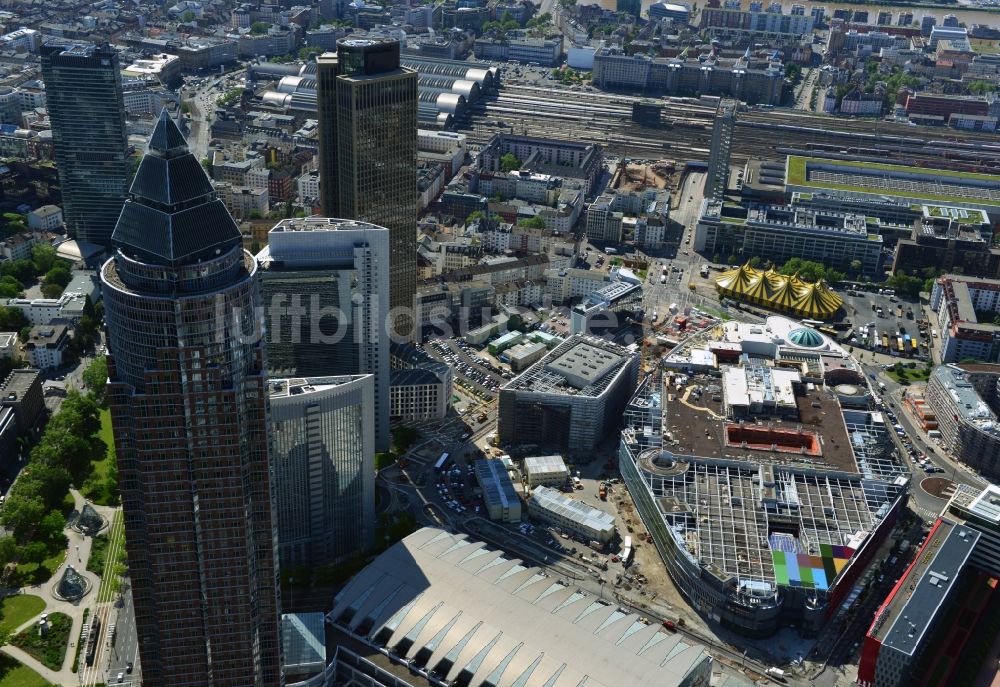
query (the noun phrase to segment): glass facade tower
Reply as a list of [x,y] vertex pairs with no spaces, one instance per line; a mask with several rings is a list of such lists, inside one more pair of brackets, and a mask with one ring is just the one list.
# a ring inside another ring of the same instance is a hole
[[318,377],[334,375],[372,374],[374,378],[373,424],[376,451],[387,451],[390,445],[389,422],[390,341],[383,330],[386,314],[389,310],[390,250],[391,233],[388,229],[364,222],[321,217],[283,219],[268,233],[268,244],[258,255],[265,310],[268,362],[271,377]]
[[372,547],[375,522],[374,428],[371,420],[374,401],[374,379],[372,375],[270,380],[271,429],[278,525],[279,557],[282,566],[291,567],[326,565],[346,555]]
[[268,687],[282,684],[276,537],[269,458],[268,403],[263,344],[257,313],[261,301],[255,259],[243,250],[240,232],[172,120],[164,112],[156,125],[111,239],[116,253],[101,269],[109,352],[109,392],[144,686],[153,687]]
[[391,318],[394,331],[405,338],[413,335],[412,311],[416,286],[416,206],[417,72],[400,65],[400,47],[398,41],[345,39],[338,42],[338,52],[320,55],[317,60],[317,88],[320,141],[320,190],[322,210],[325,216],[361,220],[389,228],[391,255],[390,303],[394,311]]
[[43,45],[40,57],[42,74],[46,89],[46,101],[52,129],[54,156],[57,165],[61,189],[65,222],[69,232],[79,240],[107,246],[126,198],[132,165],[129,156],[119,59],[117,54],[111,47],[62,42]]

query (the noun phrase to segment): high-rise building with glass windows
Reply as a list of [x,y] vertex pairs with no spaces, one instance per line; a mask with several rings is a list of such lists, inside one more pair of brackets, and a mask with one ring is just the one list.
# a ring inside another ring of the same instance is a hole
[[114,255],[101,269],[109,354],[109,395],[143,679],[147,687],[272,687],[282,684],[276,539],[268,431],[268,399],[264,351],[257,310],[261,303],[256,260],[242,249],[241,233],[173,122],[165,112],[157,122],[112,236]]
[[119,59],[112,47],[61,41],[43,45],[40,56],[42,75],[46,89],[46,104],[52,128],[54,156],[59,175],[65,222],[69,232],[79,240],[107,246],[126,198],[132,165],[129,155]]
[[384,332],[384,322],[389,309],[390,257],[390,230],[362,221],[317,217],[283,219],[268,233],[268,244],[258,255],[265,314],[269,372],[272,378],[370,374],[374,377],[374,403],[371,421],[374,426],[375,451],[387,451],[390,445],[389,422],[390,341]]
[[738,102],[732,99],[725,98],[720,100],[715,117],[712,133],[710,152],[704,190],[705,197],[711,200],[721,200],[726,192],[730,171],[731,149]]
[[391,317],[393,330],[405,338],[413,335],[412,311],[416,286],[417,263],[416,252],[416,151],[418,99],[416,71],[400,65],[400,44],[394,40],[345,39],[338,42],[338,51],[317,57],[317,89],[320,144],[320,190],[322,211],[325,216],[360,220],[386,227],[390,231],[391,254],[390,303],[393,309],[401,309]]
[[326,565],[354,552],[370,549],[373,542],[375,515],[374,425],[371,421],[374,403],[374,377],[369,375],[270,380],[272,456],[274,467],[280,564],[285,568]]

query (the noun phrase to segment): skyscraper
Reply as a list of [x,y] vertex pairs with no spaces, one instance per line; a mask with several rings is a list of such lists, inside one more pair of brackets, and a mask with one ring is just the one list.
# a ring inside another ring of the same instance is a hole
[[366,221],[389,229],[391,246],[390,306],[406,310],[393,314],[392,325],[396,332],[405,337],[412,335],[413,321],[411,312],[416,286],[416,184],[417,72],[400,65],[400,47],[398,41],[345,39],[338,42],[338,52],[323,54],[317,60],[317,89],[320,138],[320,190],[322,210],[325,216]]
[[109,245],[112,232],[126,198],[131,170],[118,54],[110,47],[62,42],[42,46],[40,59],[53,138],[54,157],[58,168],[66,226],[77,239],[103,245]]
[[268,245],[256,256],[260,265],[267,331],[268,367],[272,377],[320,377],[334,375],[370,374],[374,376],[374,404],[375,450],[386,451],[389,447],[389,387],[390,369],[389,340],[383,328],[389,305],[390,232],[385,228],[362,222],[320,217],[284,219],[269,232]]
[[261,305],[256,262],[241,246],[241,234],[172,120],[163,112],[156,125],[111,240],[116,253],[101,269],[109,349],[109,391],[144,685],[151,687],[269,687],[280,684],[279,602],[267,426],[268,407],[263,345],[255,308]]
[[270,380],[271,428],[277,511],[280,564],[287,567],[317,566],[333,563],[337,558],[372,547],[375,523],[375,482],[373,409],[374,387],[372,374],[347,376]]
[[706,198],[719,200],[723,198],[727,187],[730,170],[731,147],[736,115],[737,101],[730,99],[721,99],[718,106],[714,122],[704,193]]

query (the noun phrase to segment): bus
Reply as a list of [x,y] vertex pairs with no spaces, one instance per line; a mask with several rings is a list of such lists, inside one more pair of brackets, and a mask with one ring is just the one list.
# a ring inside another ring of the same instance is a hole
[[882,348],[886,349],[887,351],[889,348],[889,339],[887,334],[883,334],[881,338],[882,344]]
[[897,349],[900,353],[904,352],[904,348],[903,341],[902,337],[897,337]]
[[434,467],[436,471],[440,472],[444,470],[449,458],[449,454],[446,452],[440,456]]

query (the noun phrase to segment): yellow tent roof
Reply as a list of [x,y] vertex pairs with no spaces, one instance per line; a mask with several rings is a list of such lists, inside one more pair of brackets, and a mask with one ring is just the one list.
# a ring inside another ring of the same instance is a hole
[[801,280],[797,275],[783,275],[771,268],[766,271],[756,270],[748,263],[722,273],[716,280],[717,290],[722,294],[736,299],[759,304],[772,309],[789,312],[804,317],[826,319],[834,315],[843,305],[842,299],[823,282],[812,283]]
[[832,316],[843,304],[842,299],[828,288],[824,282],[820,281],[815,284],[808,284],[800,299],[796,304],[797,309],[805,316],[810,317],[826,318]]
[[744,294],[758,272],[747,263],[736,268],[723,272],[717,279],[717,285],[721,288],[732,292],[735,294]]

